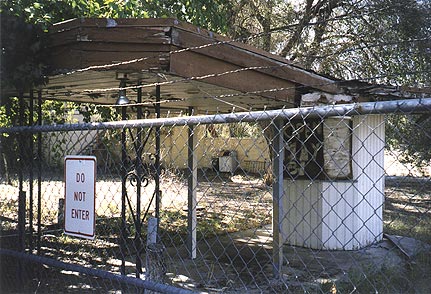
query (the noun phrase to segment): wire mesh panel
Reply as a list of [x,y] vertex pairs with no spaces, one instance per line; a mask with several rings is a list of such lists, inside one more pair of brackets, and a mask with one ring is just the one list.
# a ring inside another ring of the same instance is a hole
[[[14,292],[109,291],[135,292],[144,289],[148,292],[185,293],[189,291],[219,293],[424,293],[430,292],[428,280],[431,267],[431,192],[429,145],[431,135],[429,130],[431,108],[429,98],[404,104],[390,101],[357,105],[331,106],[210,115],[178,115],[155,119],[152,115],[135,121],[132,108],[127,113],[129,121],[89,124],[54,125],[2,128],[2,152],[8,168],[2,173],[0,186],[2,288]],[[97,159],[95,212],[96,216],[95,240],[88,240],[64,234],[63,225],[65,217],[64,158],[68,155],[92,155]]]

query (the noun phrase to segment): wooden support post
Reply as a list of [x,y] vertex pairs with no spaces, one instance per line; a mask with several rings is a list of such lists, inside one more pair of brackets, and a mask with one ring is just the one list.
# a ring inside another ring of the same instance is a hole
[[[197,215],[196,211],[197,203],[197,158],[195,150],[196,143],[195,138],[194,126],[189,125],[188,130],[188,190],[188,241],[187,246],[190,254],[190,258],[192,259],[196,258],[196,251],[197,243],[196,239],[197,221]],[[189,109],[189,115],[193,115],[193,109],[191,106]]]
[[283,125],[283,121],[279,119],[275,119],[273,126],[273,171],[274,175],[273,186],[273,273],[276,278],[281,278],[281,273],[283,261],[283,243],[284,241],[282,228],[284,212],[282,199],[284,191],[283,181],[284,159],[284,148]]

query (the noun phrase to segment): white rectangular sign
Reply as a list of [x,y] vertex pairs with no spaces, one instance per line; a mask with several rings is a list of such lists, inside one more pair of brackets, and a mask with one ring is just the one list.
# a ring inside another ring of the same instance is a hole
[[64,233],[68,235],[89,239],[94,239],[95,235],[95,195],[96,173],[96,157],[92,156],[66,156],[64,168],[65,180],[65,194],[64,217]]

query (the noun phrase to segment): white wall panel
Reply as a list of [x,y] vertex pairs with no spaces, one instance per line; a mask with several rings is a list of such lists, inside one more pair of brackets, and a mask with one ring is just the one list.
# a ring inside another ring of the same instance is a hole
[[382,209],[384,201],[384,160],[385,134],[384,115],[368,115],[366,116],[357,116],[353,118],[352,153],[353,162],[352,163],[353,176],[358,194],[358,205],[355,210],[358,216],[358,224],[356,237],[361,244],[368,244],[382,239],[383,229]]

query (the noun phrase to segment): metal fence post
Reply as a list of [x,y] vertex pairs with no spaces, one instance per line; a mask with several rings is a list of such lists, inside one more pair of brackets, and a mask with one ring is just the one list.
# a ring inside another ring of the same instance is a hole
[[[40,254],[41,240],[42,232],[41,228],[41,224],[42,218],[41,219],[42,207],[41,209],[42,203],[42,133],[38,131],[37,136],[37,171],[38,175],[37,184],[38,188],[37,189],[37,253]],[[42,126],[42,94],[39,89],[38,94],[37,123],[38,126]]]
[[[160,126],[156,126],[155,131],[155,158],[155,165],[156,169],[155,178],[155,194],[156,198],[155,209],[155,216],[158,221],[158,225],[160,222],[160,204],[161,200],[160,179],[161,168],[160,163],[161,144],[160,137]],[[156,88],[156,105],[155,103],[156,118],[160,118],[160,104],[161,92],[160,85],[157,85]],[[157,238],[159,238],[159,224],[157,227]]]
[[[195,137],[194,126],[189,125],[188,130],[188,211],[188,241],[187,245],[191,259],[196,258],[196,249],[197,243],[196,239],[197,223],[197,216],[196,212],[197,198],[196,200],[197,194],[197,157],[195,151]],[[191,106],[189,109],[189,115],[193,115],[193,109]]]
[[[34,215],[33,214],[33,205],[34,207],[33,198],[33,175],[34,161],[34,157],[33,148],[34,150],[33,136],[29,136],[30,161],[29,176],[29,246],[30,250],[33,250],[33,219]],[[34,103],[34,96],[33,89],[30,90],[29,107],[29,126],[33,126]]]
[[[126,244],[127,239],[126,207],[126,177],[127,173],[126,164],[127,159],[126,140],[126,129],[123,128],[121,132],[121,158],[122,162],[121,173],[121,227],[120,246],[121,264],[120,271],[122,275],[126,274],[125,270]],[[122,106],[121,109],[122,121],[126,120],[127,116],[126,115],[127,106]]]
[[275,119],[273,125],[273,148],[274,153],[273,162],[273,172],[274,176],[273,183],[273,273],[276,278],[281,278],[281,274],[283,259],[283,246],[282,229],[283,207],[282,199],[284,191],[283,182],[284,162],[284,149],[283,126],[283,119]]
[[[139,278],[142,271],[142,261],[140,256],[142,247],[142,239],[141,230],[142,226],[141,217],[141,190],[142,186],[141,183],[143,175],[142,164],[142,134],[143,128],[137,128],[137,138],[136,159],[136,171],[137,175],[136,188],[136,217],[135,224],[136,228],[135,236],[136,258],[136,277]],[[137,102],[138,104],[142,102],[142,88],[137,88]],[[137,105],[137,119],[143,119],[142,107],[141,105]],[[138,82],[138,86],[142,83]]]

